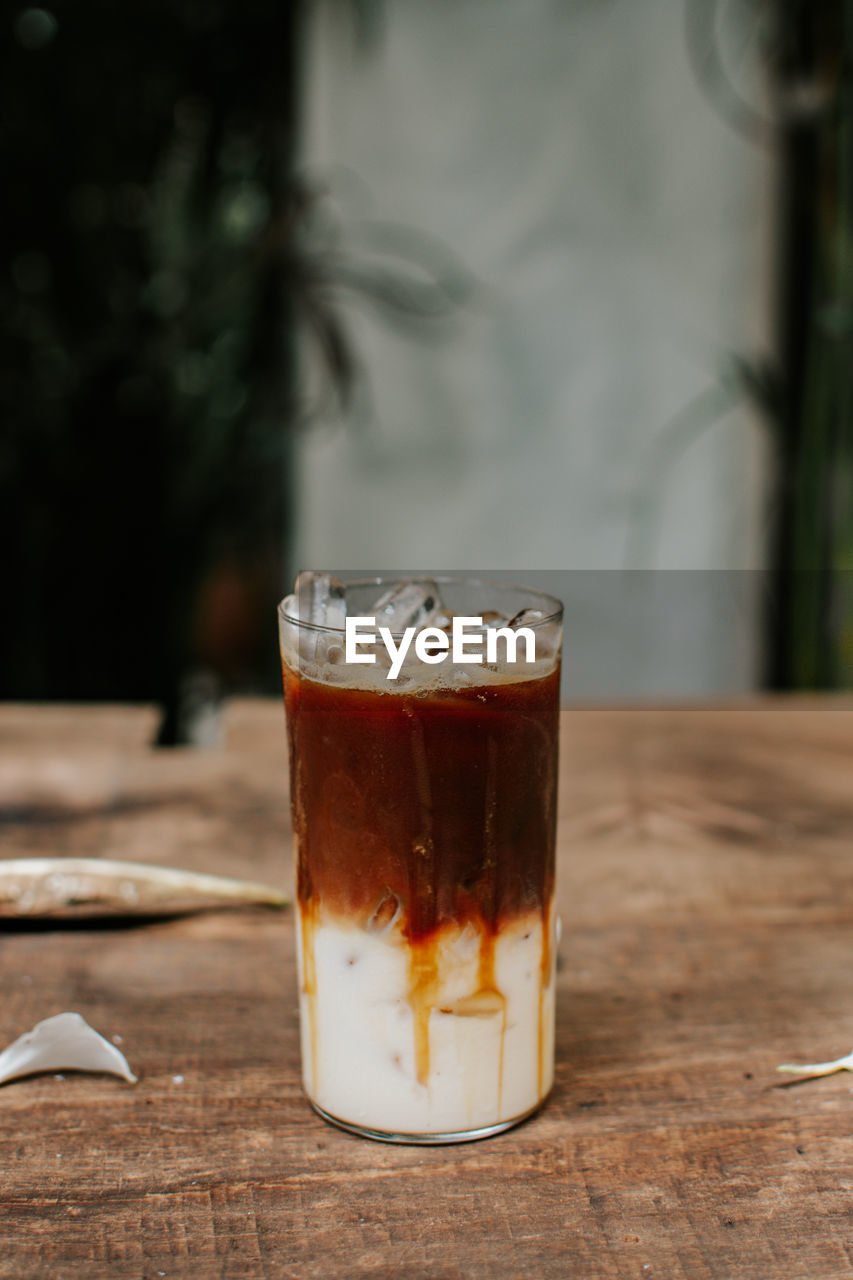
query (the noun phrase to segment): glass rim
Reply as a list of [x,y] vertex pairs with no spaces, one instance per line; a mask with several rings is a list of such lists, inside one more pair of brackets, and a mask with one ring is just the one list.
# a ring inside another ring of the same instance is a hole
[[[440,576],[382,576],[361,578],[347,581],[343,584],[347,589],[351,587],[382,586],[394,583],[417,583],[430,582],[440,587],[444,584],[488,586],[498,590],[515,590],[549,604],[544,617],[525,625],[534,630],[563,620],[564,606],[559,599],[540,589],[513,582],[447,574]],[[293,593],[289,594],[278,603],[277,609],[280,619],[293,626],[343,636],[344,628],[304,620],[287,613],[284,605]],[[401,637],[404,632],[390,632],[393,638]]]

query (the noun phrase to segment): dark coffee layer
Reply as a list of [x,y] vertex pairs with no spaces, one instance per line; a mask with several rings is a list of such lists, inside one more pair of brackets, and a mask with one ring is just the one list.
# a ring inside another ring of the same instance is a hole
[[533,910],[546,914],[553,890],[556,808],[559,671],[531,680],[417,694],[346,688],[311,680],[285,667],[284,684],[290,751],[293,819],[298,849],[297,892],[302,909],[313,917],[319,909],[379,931],[396,916],[407,938],[421,943],[447,922],[471,923],[494,934],[504,922]]

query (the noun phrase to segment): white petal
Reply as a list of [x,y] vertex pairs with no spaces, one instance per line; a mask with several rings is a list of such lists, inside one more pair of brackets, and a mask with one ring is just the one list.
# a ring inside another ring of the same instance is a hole
[[133,1074],[124,1055],[88,1025],[79,1013],[65,1012],[39,1022],[33,1029],[23,1034],[0,1054],[0,1084],[15,1078],[40,1072],[54,1072],[66,1069],[95,1072],[106,1072],[119,1075],[132,1083],[138,1079]]
[[853,1051],[850,1054],[835,1060],[822,1063],[806,1064],[783,1064],[777,1067],[777,1071],[793,1074],[816,1076],[828,1075],[841,1070],[853,1070]]

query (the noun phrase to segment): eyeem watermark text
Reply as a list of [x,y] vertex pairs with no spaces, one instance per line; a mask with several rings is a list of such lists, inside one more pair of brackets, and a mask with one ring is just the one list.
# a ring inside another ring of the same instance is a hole
[[374,648],[380,638],[391,661],[387,679],[397,678],[413,640],[415,655],[426,664],[439,664],[450,656],[454,664],[498,663],[498,643],[501,639],[506,650],[501,659],[511,663],[517,662],[519,641],[524,640],[524,662],[535,662],[535,633],[528,627],[484,627],[482,617],[454,616],[450,635],[446,630],[432,626],[406,628],[397,644],[389,627],[379,626],[377,634],[375,617],[347,617],[345,624],[345,663],[374,664],[377,660],[375,652],[362,652],[369,647]]

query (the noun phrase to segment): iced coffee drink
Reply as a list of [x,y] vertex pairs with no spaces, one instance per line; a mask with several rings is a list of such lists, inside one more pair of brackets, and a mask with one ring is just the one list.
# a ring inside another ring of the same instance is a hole
[[325,575],[302,575],[279,611],[295,844],[302,1059],[305,1090],[324,1117],[369,1136],[424,1142],[455,1141],[484,1136],[515,1124],[541,1105],[552,1084],[555,950],[554,879],[561,608],[557,600],[520,588],[463,580],[341,584]]

